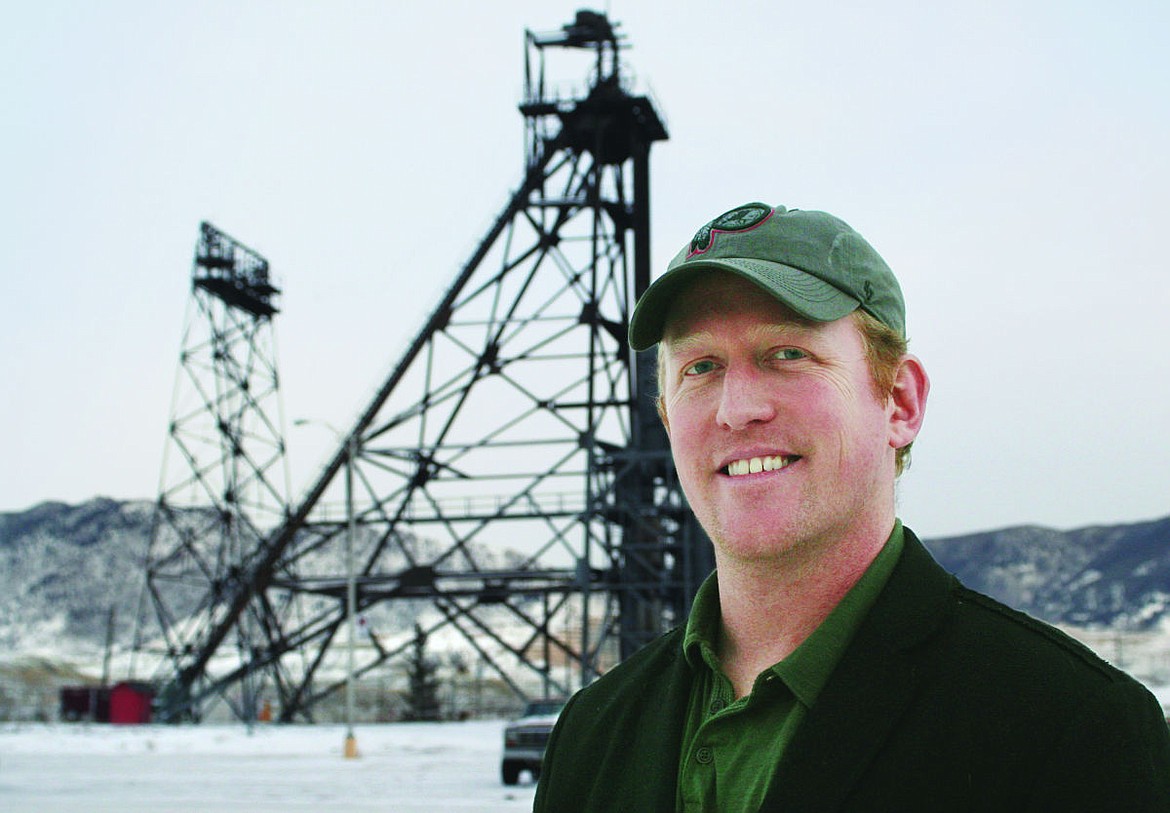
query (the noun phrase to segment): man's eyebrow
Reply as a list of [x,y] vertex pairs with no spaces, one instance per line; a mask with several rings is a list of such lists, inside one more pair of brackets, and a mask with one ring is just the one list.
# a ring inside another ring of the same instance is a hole
[[711,334],[708,330],[694,333],[689,333],[675,338],[665,337],[662,342],[663,346],[671,351],[685,354],[692,352],[698,348],[711,341]]
[[[801,320],[789,320],[781,322],[773,322],[756,325],[748,330],[749,336],[754,339],[768,341],[787,338],[800,339],[815,335],[819,323]],[[713,341],[712,332],[704,330],[685,334],[675,337],[663,337],[662,344],[673,352],[689,353]]]

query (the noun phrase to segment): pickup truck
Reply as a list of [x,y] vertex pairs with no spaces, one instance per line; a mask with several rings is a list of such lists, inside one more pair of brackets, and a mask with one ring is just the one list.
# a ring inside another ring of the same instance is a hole
[[503,757],[501,767],[501,774],[504,785],[517,785],[524,770],[529,771],[534,782],[539,778],[543,755],[553,728],[566,701],[559,699],[545,699],[528,703],[521,717],[510,722],[505,728]]

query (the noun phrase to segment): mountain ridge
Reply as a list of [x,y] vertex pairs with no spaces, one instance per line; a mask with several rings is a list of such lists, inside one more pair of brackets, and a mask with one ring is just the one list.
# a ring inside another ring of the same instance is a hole
[[[88,657],[103,649],[108,631],[109,609],[114,609],[114,640],[129,643],[143,580],[154,504],[149,501],[99,497],[74,505],[49,500],[22,511],[0,514],[0,644],[10,653],[30,655],[75,650]],[[1116,525],[1098,525],[1064,531],[1033,525],[923,540],[936,559],[970,587],[1055,625],[1108,629],[1149,630],[1170,623],[1170,517]]]
[[969,587],[1053,624],[1078,627],[1141,630],[1154,629],[1170,616],[1170,517],[1115,525],[1096,525],[1062,531],[1035,525],[1016,526],[996,530],[923,541],[943,567],[955,574]]

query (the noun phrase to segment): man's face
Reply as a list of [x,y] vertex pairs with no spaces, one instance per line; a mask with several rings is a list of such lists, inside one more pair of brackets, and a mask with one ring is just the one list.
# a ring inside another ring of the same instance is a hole
[[675,300],[659,351],[663,356],[663,413],[680,482],[697,517],[716,545],[717,559],[765,562],[795,552],[817,550],[864,535],[886,537],[893,522],[894,449],[891,444],[891,406],[878,400],[873,388],[861,336],[852,317],[821,324],[801,319],[755,285],[732,274],[708,273]]

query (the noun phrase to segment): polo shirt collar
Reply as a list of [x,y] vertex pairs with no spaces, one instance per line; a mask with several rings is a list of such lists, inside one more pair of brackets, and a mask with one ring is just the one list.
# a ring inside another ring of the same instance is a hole
[[[857,582],[812,634],[784,660],[772,666],[771,670],[784,682],[802,704],[811,706],[846,649],[853,636],[890,577],[904,547],[904,530],[900,520],[896,520],[893,530],[882,549]],[[697,591],[689,616],[683,641],[684,656],[691,669],[698,670],[705,667],[713,671],[720,670],[716,647],[719,635],[721,609],[716,573],[711,573]]]

